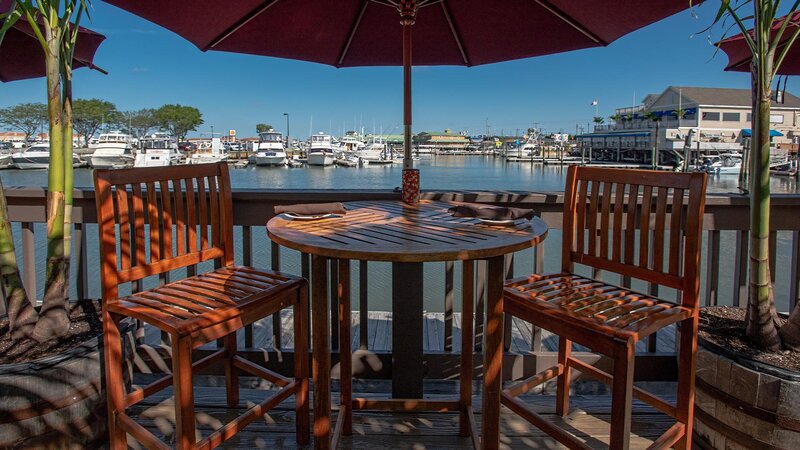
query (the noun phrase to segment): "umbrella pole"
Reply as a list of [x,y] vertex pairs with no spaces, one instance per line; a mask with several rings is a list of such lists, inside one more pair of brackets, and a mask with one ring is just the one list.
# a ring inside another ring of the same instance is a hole
[[414,23],[417,9],[417,0],[400,0],[399,7],[403,29],[403,52],[404,84],[404,152],[402,178],[402,200],[410,204],[419,203],[420,194],[420,179],[418,169],[413,169],[413,164],[411,147],[412,143],[411,75],[412,55],[412,27]]
[[412,169],[413,166],[411,146],[412,142],[412,96],[411,73],[412,55],[411,51],[412,43],[412,23],[404,22],[403,27],[403,64],[404,86],[404,150],[403,169]]

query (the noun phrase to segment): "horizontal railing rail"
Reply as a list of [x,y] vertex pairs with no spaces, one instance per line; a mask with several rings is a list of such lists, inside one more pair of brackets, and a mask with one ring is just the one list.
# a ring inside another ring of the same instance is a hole
[[[386,190],[277,190],[233,189],[236,263],[281,269],[309,277],[309,256],[286,251],[267,241],[265,224],[274,215],[273,206],[280,204],[343,201],[400,199],[398,193]],[[749,199],[743,194],[710,194],[707,198],[704,228],[701,305],[742,305],[746,302],[749,235]],[[552,230],[544,245],[513,255],[507,259],[508,277],[560,268],[560,230],[562,226],[563,193],[559,192],[466,191],[450,192],[429,191],[422,194],[423,199],[486,203],[534,209]],[[797,302],[800,288],[800,194],[773,195],[770,234],[772,276],[779,310],[790,311]],[[37,268],[43,267],[45,231],[45,189],[10,187],[5,190],[15,233],[22,233],[17,239],[23,279],[30,298],[37,298],[42,288],[42,274],[37,274]],[[99,252],[90,242],[96,240],[96,216],[93,189],[75,189],[73,219],[75,230],[73,238],[73,298],[90,298],[99,296]],[[442,329],[435,334],[441,354],[454,354],[460,346],[454,345],[457,299],[456,262],[449,262],[435,266],[443,279],[441,295]],[[353,284],[359,294],[352,300],[358,311],[359,334],[354,339],[360,349],[369,350],[370,277],[374,275],[373,263],[355,262]],[[525,347],[516,346],[516,351],[533,355],[549,352],[541,332],[527,324],[506,322],[507,350],[511,347],[512,325],[524,338]],[[481,351],[482,308],[485,300],[484,265],[479,262],[475,270],[476,328],[476,350]],[[277,350],[285,350],[281,338],[282,319],[276,314],[272,319],[272,346]],[[658,294],[657,286],[636,285],[636,280],[621,279],[621,285]],[[657,354],[666,353],[654,335],[642,351]],[[247,327],[244,339],[246,347],[254,347],[254,328]],[[183,276],[178,273],[165,276],[156,281],[163,283]],[[331,297],[335,298],[336,273],[332,268]],[[141,283],[131,290],[142,289]]]

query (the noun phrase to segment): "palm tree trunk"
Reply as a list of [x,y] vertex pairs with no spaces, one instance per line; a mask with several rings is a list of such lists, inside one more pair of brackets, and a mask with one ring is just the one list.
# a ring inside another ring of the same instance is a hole
[[29,300],[20,277],[11,225],[8,216],[7,203],[2,181],[0,181],[0,275],[4,296],[6,300],[6,308],[12,339],[16,340],[30,334],[38,318],[38,314]]
[[773,56],[768,49],[770,24],[759,24],[762,6],[760,1],[755,1],[755,39],[760,58],[754,59],[752,86],[755,93],[753,113],[753,129],[751,142],[750,199],[750,249],[748,310],[746,316],[746,334],[760,347],[774,351],[780,349],[781,344],[776,325],[777,316],[774,301],[769,264],[770,198],[769,170],[770,150],[770,110],[771,78]]
[[47,75],[50,148],[50,163],[48,173],[47,218],[47,258],[45,292],[39,320],[34,329],[33,338],[41,342],[66,334],[69,329],[69,320],[64,293],[67,278],[64,240],[65,192],[63,104],[60,77],[61,31],[45,28],[48,45],[46,56],[46,67]]

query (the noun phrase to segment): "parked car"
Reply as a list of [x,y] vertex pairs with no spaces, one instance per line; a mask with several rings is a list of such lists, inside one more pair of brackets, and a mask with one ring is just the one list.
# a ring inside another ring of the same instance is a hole
[[178,145],[178,149],[185,152],[193,152],[197,149],[197,145],[191,142],[185,141],[183,142],[179,142]]

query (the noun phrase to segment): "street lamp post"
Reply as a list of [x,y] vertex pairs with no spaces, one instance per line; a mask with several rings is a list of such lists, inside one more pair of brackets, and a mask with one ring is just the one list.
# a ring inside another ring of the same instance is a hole
[[291,151],[291,142],[290,138],[289,121],[289,113],[284,112],[283,114],[286,118],[286,132],[287,150]]

